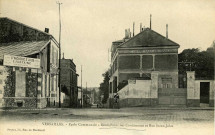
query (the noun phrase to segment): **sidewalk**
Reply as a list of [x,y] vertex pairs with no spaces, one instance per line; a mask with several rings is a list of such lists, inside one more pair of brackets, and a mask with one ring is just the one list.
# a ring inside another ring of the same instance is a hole
[[0,107],[0,112],[3,111],[14,111],[27,110],[60,110],[64,108],[23,108],[19,107],[21,108],[15,107]]
[[[153,107],[128,107],[118,109],[120,110],[131,110],[135,109],[150,110],[214,110],[214,107],[205,106],[195,107],[178,106],[157,106]],[[13,111],[30,110],[48,110],[46,111],[51,110],[68,110],[73,109],[73,110],[90,109],[94,109],[92,110],[96,109],[101,110],[112,109],[114,108],[17,108],[19,107],[15,108],[11,108],[13,107],[8,108],[4,107],[0,107],[0,112],[3,111]],[[115,108],[114,110],[116,110]]]
[[[179,106],[157,106],[155,107],[133,107],[136,108],[140,108],[146,110],[214,110],[214,107],[193,107]],[[132,109],[132,107],[128,107],[130,108],[125,108],[128,109]]]

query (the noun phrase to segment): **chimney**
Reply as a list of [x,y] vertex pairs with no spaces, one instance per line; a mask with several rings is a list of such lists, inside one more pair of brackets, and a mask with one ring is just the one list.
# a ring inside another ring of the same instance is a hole
[[130,29],[129,27],[129,38],[131,38],[131,34]]
[[134,35],[134,31],[135,27],[134,29],[135,25],[135,22],[133,22],[133,38],[135,34]]
[[127,38],[128,32],[126,28],[125,31],[125,38]]
[[150,30],[152,28],[151,25],[151,19],[152,15],[150,13]]
[[48,33],[49,33],[49,28],[45,28],[45,32]]
[[130,39],[131,37],[130,27],[128,30],[128,35]]
[[65,59],[64,56],[64,52],[63,54],[63,58],[61,59]]
[[166,24],[166,37],[168,40],[168,24]]
[[145,25],[142,29],[142,31],[145,30]]
[[142,30],[142,23],[140,23],[140,33]]

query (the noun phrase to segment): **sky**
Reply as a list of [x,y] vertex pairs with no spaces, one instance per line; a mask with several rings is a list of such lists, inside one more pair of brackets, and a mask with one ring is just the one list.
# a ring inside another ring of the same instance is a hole
[[[99,85],[103,80],[102,74],[110,68],[110,53],[108,53],[108,49],[110,49],[113,41],[122,39],[125,34],[125,29],[133,29],[133,22],[135,22],[135,34],[139,33],[140,23],[145,27],[149,27],[150,21],[150,14],[152,14],[152,29],[161,34],[166,36],[166,24],[168,24],[168,37],[180,45],[179,52],[188,48],[199,48],[203,50],[210,46],[215,39],[215,0],[60,0],[61,4],[61,22],[62,30],[61,39],[62,51],[66,59],[72,59],[76,65],[77,72],[79,75],[78,83],[80,87],[81,71],[81,64],[83,69],[82,80],[82,86],[85,87],[87,81],[87,87],[99,87]],[[59,26],[58,5],[56,4],[56,0],[0,0],[0,17],[7,17],[33,27],[44,31],[45,28],[50,28],[49,32],[58,40],[59,34]]]

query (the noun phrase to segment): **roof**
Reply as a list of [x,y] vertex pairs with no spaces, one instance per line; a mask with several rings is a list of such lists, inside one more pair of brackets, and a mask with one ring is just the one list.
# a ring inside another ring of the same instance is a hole
[[18,42],[2,43],[0,45],[0,59],[3,59],[3,55],[9,55],[22,56],[26,56],[38,53],[45,47],[47,46],[50,41],[48,40],[46,41],[28,41]]
[[153,30],[149,28],[147,28],[141,32],[127,41],[119,45],[118,47],[122,48],[137,47],[154,47],[171,46],[178,46],[179,48],[179,44],[178,44],[167,38],[158,33]]
[[30,26],[19,22],[7,17],[0,17],[0,19],[4,19],[9,20],[15,23],[18,23],[19,24],[30,28],[40,32],[50,36],[53,36],[50,34],[45,32],[38,29],[34,28]]
[[0,17],[0,20],[8,20],[15,23],[22,25],[35,30],[44,34],[50,36],[54,43],[59,47],[59,43],[58,42],[55,38],[55,37],[48,33],[38,29],[32,27],[28,25],[22,23],[14,20],[10,18],[6,17]]
[[116,40],[118,41],[113,41],[113,43],[119,43],[120,42],[121,43],[125,41],[123,40]]

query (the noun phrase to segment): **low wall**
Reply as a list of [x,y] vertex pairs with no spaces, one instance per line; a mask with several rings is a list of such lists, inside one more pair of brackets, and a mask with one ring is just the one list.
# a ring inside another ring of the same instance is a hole
[[36,108],[37,104],[37,99],[35,98],[14,98],[10,97],[12,98],[4,98],[4,105],[2,106],[7,107],[25,107],[30,108],[28,107],[32,108]]
[[153,106],[157,104],[157,98],[154,97],[154,94],[152,94],[152,80],[129,80],[128,85],[127,85],[119,91],[118,90],[119,98],[120,98],[119,101],[120,107],[126,107],[143,106]]
[[214,99],[215,85],[215,81],[213,80],[196,80],[195,77],[195,72],[193,71],[187,71],[187,106],[190,107],[199,107],[200,105],[200,83],[203,82],[208,82],[210,83],[209,96],[209,106],[213,107],[214,105]]

